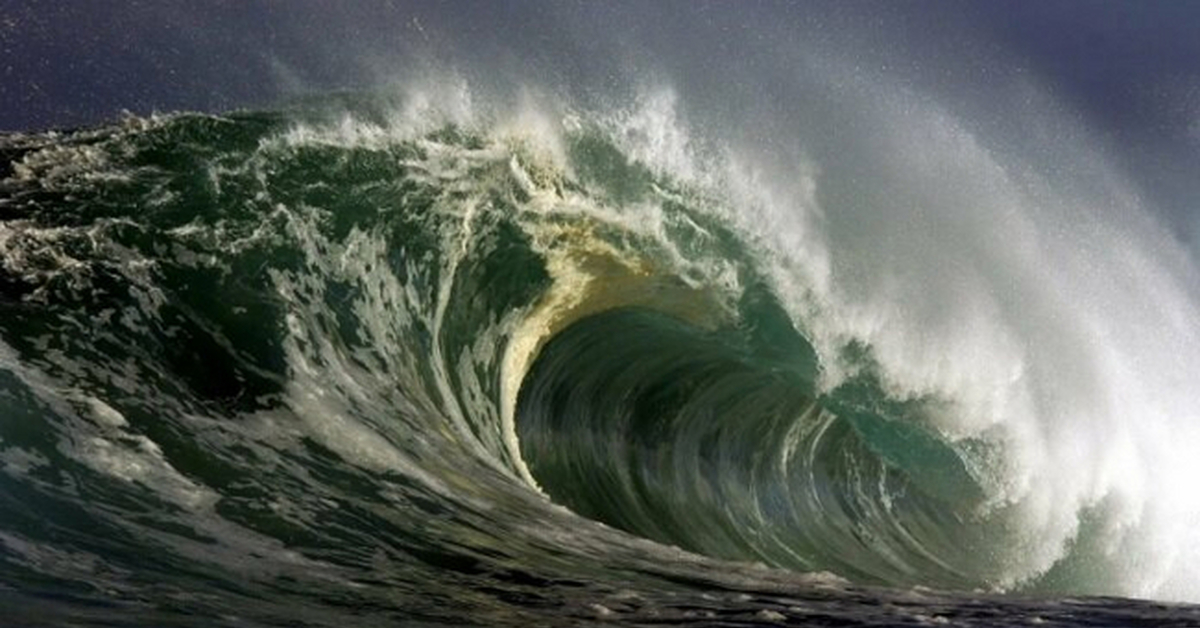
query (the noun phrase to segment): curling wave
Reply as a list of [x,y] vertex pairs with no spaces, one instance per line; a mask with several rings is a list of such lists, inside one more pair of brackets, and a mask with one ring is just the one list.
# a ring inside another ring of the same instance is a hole
[[[0,426],[4,520],[0,535],[11,563],[42,578],[136,597],[139,584],[107,575],[133,572],[198,595],[274,583],[263,613],[278,613],[332,582],[351,583],[306,602],[400,603],[415,617],[447,621],[442,595],[466,618],[494,617],[580,578],[588,595],[610,594],[600,582],[721,580],[733,560],[895,587],[1193,595],[1192,565],[1174,555],[1194,539],[1198,504],[1183,491],[1197,434],[1190,394],[1172,385],[1196,369],[1195,299],[1173,266],[1145,249],[1154,228],[1098,216],[1080,219],[1037,181],[1010,177],[1005,162],[939,115],[906,120],[908,130],[884,130],[849,157],[812,161],[784,188],[763,184],[763,171],[732,151],[702,159],[666,90],[615,114],[526,106],[514,115],[482,116],[451,94],[436,108],[349,98],[284,112],[132,118],[99,130],[7,136],[0,227],[0,390],[9,420]],[[934,144],[917,163],[896,163],[873,142],[900,144],[912,136]],[[926,185],[950,172],[959,178],[941,190]],[[1070,248],[1053,239],[1070,226]]]

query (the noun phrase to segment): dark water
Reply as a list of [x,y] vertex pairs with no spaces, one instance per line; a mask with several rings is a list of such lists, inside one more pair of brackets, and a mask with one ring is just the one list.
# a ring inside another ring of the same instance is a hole
[[[1147,391],[1095,356],[1159,359],[1159,343],[1132,352],[1110,322],[1047,300],[1064,277],[1032,277],[1027,269],[1088,260],[1010,241],[980,254],[1013,272],[934,268],[921,247],[958,247],[899,230],[893,238],[829,217],[827,247],[910,252],[913,271],[960,294],[932,286],[921,301],[935,307],[993,280],[1022,300],[1012,309],[969,299],[939,327],[939,308],[908,307],[906,278],[878,288],[885,300],[854,302],[835,286],[904,260],[868,255],[828,275],[787,236],[807,229],[744,189],[689,169],[638,120],[663,113],[654,99],[626,113],[451,120],[356,96],[273,112],[139,117],[92,129],[0,137],[0,609],[4,626],[233,626],[698,624],[703,625],[1200,625],[1197,607],[1079,595],[1100,593],[1190,600],[1195,570],[1170,554],[1195,534],[1175,524],[1195,514],[1172,487],[1122,483],[1110,470],[1074,470],[1057,454],[1077,449],[1151,475],[1169,469],[1144,460],[1155,452],[1180,475],[1192,430],[1179,429],[1180,450],[1160,433],[1172,424],[1150,412],[1131,425],[1057,415],[1078,378]],[[1057,326],[1092,329],[1092,352],[1002,343],[1015,333],[1028,343],[1058,335]],[[833,175],[823,200],[888,194],[887,188],[856,190]],[[1169,277],[1144,258],[1131,281],[1158,276],[1157,295],[1174,299]],[[929,346],[913,372],[895,368],[915,339]],[[1081,269],[1079,294],[1104,302],[1107,294]],[[1195,343],[1194,320],[1167,331],[1170,342]],[[1139,451],[1131,463],[1103,437],[1115,433]],[[1127,264],[1142,247],[1139,232],[1126,230]],[[986,242],[994,235],[979,223],[960,228]]]

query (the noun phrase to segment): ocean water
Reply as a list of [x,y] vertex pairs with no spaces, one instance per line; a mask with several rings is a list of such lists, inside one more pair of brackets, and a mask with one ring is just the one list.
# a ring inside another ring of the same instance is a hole
[[128,116],[93,127],[0,135],[0,624],[15,626],[218,626],[919,625],[1200,626],[1200,452],[1200,289],[1193,255],[1158,222],[1116,172],[1080,143],[1050,147],[991,136],[909,92],[856,110],[808,110],[823,131],[789,160],[763,160],[753,140],[717,142],[669,85],[653,83],[604,105],[532,92],[505,101],[451,73],[382,93],[335,93],[272,109]]

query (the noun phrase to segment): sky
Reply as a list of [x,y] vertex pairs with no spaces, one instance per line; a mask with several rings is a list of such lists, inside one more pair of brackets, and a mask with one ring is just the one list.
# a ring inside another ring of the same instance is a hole
[[0,132],[94,125],[123,115],[184,110],[218,112],[242,108],[265,108],[308,95],[337,90],[373,90],[431,61],[488,77],[509,77],[603,93],[642,73],[656,73],[687,86],[693,99],[720,101],[734,86],[740,95],[785,110],[790,96],[780,87],[816,50],[932,93],[952,106],[985,108],[1018,77],[1033,82],[1098,137],[1183,239],[1195,240],[1200,228],[1200,2],[1127,0],[1040,0],[1036,2],[544,2],[349,2],[241,0],[95,0],[72,2],[0,0]]

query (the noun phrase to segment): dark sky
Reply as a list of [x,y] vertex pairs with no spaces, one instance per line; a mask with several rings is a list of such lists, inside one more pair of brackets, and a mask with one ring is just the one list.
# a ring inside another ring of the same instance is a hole
[[129,111],[141,114],[182,109],[211,111],[268,106],[294,97],[336,89],[367,90],[429,62],[446,65],[486,78],[507,77],[601,92],[645,71],[655,71],[690,87],[689,97],[719,101],[731,81],[743,91],[787,106],[778,85],[813,50],[884,70],[953,104],[989,101],[991,91],[1019,72],[1032,77],[1106,142],[1145,192],[1184,231],[1198,228],[1200,176],[1200,1],[1045,0],[1034,2],[549,2],[545,3],[268,0],[96,0],[78,1],[0,0],[0,130],[27,130],[95,124]]
[[1012,50],[1056,88],[1061,97],[1084,114],[1090,127],[1097,130],[1141,187],[1143,194],[1171,217],[1182,237],[1195,244],[1200,231],[1200,1],[1165,2],[1071,2],[1063,0],[1043,0],[1039,2],[981,4],[980,20],[1005,48]]
[[1200,2],[1178,2],[1054,0],[1022,3],[850,3],[849,8],[811,3],[618,3],[548,4],[484,2],[387,2],[116,0],[77,2],[1,0],[0,11],[3,80],[0,84],[0,128],[11,130],[92,123],[126,110],[216,109],[265,104],[297,90],[368,87],[379,62],[403,63],[419,51],[469,61],[505,55],[546,60],[604,52],[631,35],[637,44],[665,38],[682,57],[721,49],[736,55],[754,54],[762,30],[775,28],[849,42],[883,33],[897,56],[956,54],[960,38],[974,39],[980,52],[994,46],[1006,52],[1005,63],[1025,63],[1110,127],[1170,126],[1200,112]]

